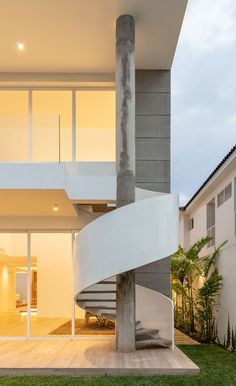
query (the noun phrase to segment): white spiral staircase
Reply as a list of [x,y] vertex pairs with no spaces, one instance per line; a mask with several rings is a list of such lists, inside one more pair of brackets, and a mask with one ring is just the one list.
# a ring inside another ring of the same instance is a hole
[[[74,249],[74,291],[75,301],[77,305],[92,314],[110,320],[116,320],[116,275],[145,265],[169,256],[177,250],[178,246],[178,196],[169,194],[159,194],[136,189],[136,202],[103,215],[84,227],[76,237]],[[145,287],[136,285],[136,348],[157,346],[162,347],[174,347],[174,331],[173,304],[171,299],[157,292]]]

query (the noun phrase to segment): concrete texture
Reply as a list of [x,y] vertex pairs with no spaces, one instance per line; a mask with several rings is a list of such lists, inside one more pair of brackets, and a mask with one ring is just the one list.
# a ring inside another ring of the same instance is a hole
[[[133,17],[129,15],[121,15],[116,22],[116,121],[116,148],[117,188],[116,200],[118,208],[129,204],[135,201],[135,21]],[[116,317],[116,349],[120,352],[131,352],[135,351],[135,272],[134,270],[117,275],[117,280]]]
[[169,161],[170,146],[170,142],[169,138],[136,138],[136,159],[139,160],[165,160]]
[[170,91],[170,73],[169,71],[147,70],[149,71],[143,70],[139,70],[137,71],[136,72],[136,92],[145,92],[149,93],[151,92],[160,93],[165,92],[169,93]]
[[147,190],[160,192],[164,192],[168,193],[170,190],[170,182],[157,183],[153,182],[155,183],[136,183],[136,186],[139,188],[145,189]]
[[136,160],[136,182],[138,183],[159,182],[164,183],[170,182],[170,161],[164,160],[152,160],[146,159],[148,160]]
[[[136,70],[136,186],[144,189],[166,193],[170,192],[170,94],[170,71],[154,70]],[[167,296],[170,296],[170,258],[147,265],[136,270],[136,283],[158,291]]]
[[153,115],[147,116],[149,115],[141,115],[137,116],[136,114],[136,138],[170,138],[170,116],[168,115],[164,116]]
[[151,116],[160,115],[169,115],[170,113],[170,94],[168,93],[155,93],[137,92],[136,95],[136,114],[139,115],[149,115],[147,116],[153,115]]

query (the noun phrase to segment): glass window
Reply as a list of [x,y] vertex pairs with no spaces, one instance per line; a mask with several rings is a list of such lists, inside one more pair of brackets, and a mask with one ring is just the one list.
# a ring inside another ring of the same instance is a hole
[[0,161],[18,161],[23,162],[28,160],[28,91],[18,90],[0,90]]
[[76,157],[77,161],[115,161],[115,91],[76,91],[76,98]]
[[225,189],[225,201],[226,201],[231,198],[232,194],[232,184],[230,183]]
[[209,247],[215,245],[215,198],[213,198],[207,205],[207,236],[211,237],[211,239],[208,243],[207,246]]
[[215,225],[215,199],[212,199],[207,205],[207,229],[208,229]]
[[223,191],[219,193],[217,197],[217,203],[218,207],[222,205],[224,202],[224,191]]
[[32,92],[32,155],[33,161],[72,161],[72,92],[64,90],[37,90]]
[[191,218],[190,221],[190,229],[191,231],[194,227],[194,218]]
[[22,337],[27,335],[27,274],[28,270],[27,265],[27,234],[22,234],[0,233],[0,336],[10,336],[17,337],[22,336]]
[[208,243],[207,246],[208,247],[210,247],[215,245],[215,226],[212,227],[207,230],[207,236],[212,238],[211,239]]

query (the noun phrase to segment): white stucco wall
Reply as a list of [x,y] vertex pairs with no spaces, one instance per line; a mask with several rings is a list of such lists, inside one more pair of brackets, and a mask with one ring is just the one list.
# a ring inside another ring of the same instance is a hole
[[[215,197],[215,245],[217,246],[227,239],[228,242],[221,252],[216,264],[220,274],[224,277],[223,286],[219,300],[218,327],[218,336],[222,342],[227,329],[228,313],[230,316],[231,325],[236,326],[236,307],[235,303],[236,281],[236,247],[235,224],[235,212],[234,201],[236,194],[234,180],[236,177],[236,168],[229,167],[229,172],[224,174],[224,179],[220,174],[213,183],[209,184],[202,197],[197,197],[185,212],[180,212],[180,222],[182,225],[184,220],[189,221],[193,216],[194,220],[194,229],[190,230],[191,227],[185,228],[185,235],[183,224],[180,228],[180,244],[186,249],[207,233],[207,216],[206,205],[211,199]],[[229,183],[232,183],[232,196],[218,208],[217,204],[217,196]],[[202,255],[210,254],[214,248],[204,248]]]

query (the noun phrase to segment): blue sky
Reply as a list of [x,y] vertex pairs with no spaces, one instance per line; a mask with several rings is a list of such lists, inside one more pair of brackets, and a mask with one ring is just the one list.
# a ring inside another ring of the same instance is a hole
[[172,192],[180,192],[180,204],[184,204],[188,200],[230,149],[236,142],[236,0],[190,0],[188,5],[172,70]]

